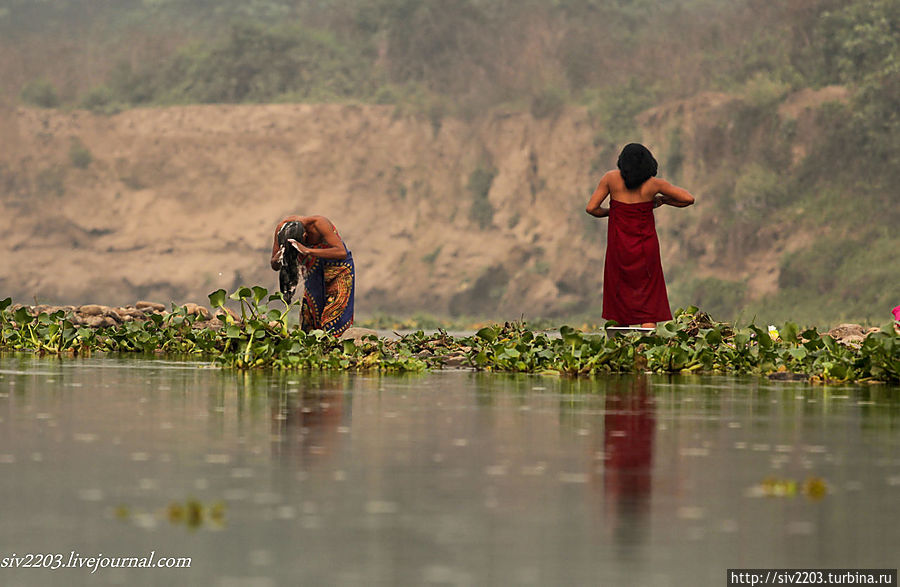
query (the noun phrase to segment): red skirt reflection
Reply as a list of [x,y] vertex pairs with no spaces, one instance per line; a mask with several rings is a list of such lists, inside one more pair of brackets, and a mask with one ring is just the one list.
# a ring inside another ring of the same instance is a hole
[[652,474],[655,425],[654,400],[647,390],[647,379],[639,378],[615,387],[607,394],[605,404],[603,447],[605,507],[610,527],[621,547],[633,547],[643,542],[648,525],[652,484]]

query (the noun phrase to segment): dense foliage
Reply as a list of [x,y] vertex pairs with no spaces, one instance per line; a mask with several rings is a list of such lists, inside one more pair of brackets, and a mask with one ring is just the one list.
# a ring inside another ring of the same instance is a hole
[[[224,323],[215,328],[203,325],[183,307],[174,307],[169,314],[151,314],[147,319],[105,328],[76,327],[63,311],[32,315],[25,306],[12,311],[10,298],[0,301],[0,350],[28,350],[43,354],[70,355],[104,352],[161,353],[200,356],[234,369],[272,368],[279,369],[415,371],[451,365],[493,371],[566,374],[575,376],[637,372],[690,373],[736,373],[796,377],[825,382],[870,381],[900,382],[900,336],[891,325],[870,334],[858,345],[843,345],[811,328],[801,331],[796,324],[786,323],[778,333],[751,324],[742,328],[714,322],[696,308],[677,312],[674,320],[659,325],[653,333],[608,337],[603,333],[585,333],[563,325],[558,336],[529,329],[523,322],[483,327],[475,335],[456,338],[441,330],[431,336],[419,331],[391,341],[371,334],[355,340],[339,340],[320,330],[309,332],[288,325],[287,314],[298,304],[288,305],[280,294],[269,295],[263,287],[241,287],[229,297],[240,304],[240,317],[222,311],[219,316]],[[224,309],[227,293],[220,289],[209,296],[214,308]]]
[[789,378],[786,374],[801,375],[812,380],[838,382],[856,380],[899,381],[900,375],[900,337],[890,325],[867,336],[859,347],[840,344],[828,335],[820,335],[815,328],[801,330],[796,324],[788,322],[777,332],[751,325],[739,328],[723,323],[715,323],[695,307],[677,313],[673,321],[660,324],[653,333],[643,335],[636,333],[609,339],[605,334],[587,334],[563,325],[559,337],[531,331],[519,324],[489,327],[479,331],[473,339],[472,363],[477,367],[500,371],[541,372],[548,371],[577,375],[649,371],[656,372],[749,373]]

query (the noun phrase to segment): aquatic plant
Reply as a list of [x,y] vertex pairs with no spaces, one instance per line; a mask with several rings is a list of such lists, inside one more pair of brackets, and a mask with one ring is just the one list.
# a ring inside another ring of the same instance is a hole
[[890,325],[868,335],[859,347],[838,343],[832,336],[819,334],[814,327],[801,331],[795,323],[786,322],[775,337],[767,330],[753,324],[740,328],[724,323],[715,323],[695,306],[677,311],[672,321],[661,323],[649,334],[633,333],[613,338],[600,334],[583,333],[567,326],[560,327],[559,338],[533,332],[520,323],[507,323],[481,329],[468,341],[471,345],[470,359],[475,367],[486,370],[528,372],[554,372],[573,375],[587,375],[612,372],[729,373],[772,375],[780,373],[801,375],[805,380],[835,382],[877,380],[884,381],[900,381],[900,337]]
[[[481,327],[473,336],[453,337],[441,329],[431,335],[419,330],[393,341],[370,334],[356,339],[339,339],[321,330],[305,331],[288,323],[288,314],[299,307],[300,301],[288,304],[280,293],[270,294],[264,287],[241,287],[229,296],[223,289],[208,295],[217,319],[210,321],[187,306],[173,306],[168,313],[149,312],[144,319],[96,327],[79,326],[70,311],[33,312],[27,307],[12,308],[11,299],[0,300],[0,350],[31,351],[41,354],[74,355],[101,352],[159,353],[205,357],[224,367],[238,369],[374,370],[402,372],[458,366],[488,371],[560,374],[574,376],[635,372],[755,374],[774,378],[811,380],[815,382],[900,381],[900,337],[891,324],[867,335],[859,344],[843,344],[831,336],[788,322],[776,330],[750,324],[742,327],[713,321],[695,306],[675,312],[674,320],[659,324],[653,332],[609,337],[603,332],[590,333],[562,325],[557,335],[534,330],[522,321]],[[238,303],[241,313],[225,310],[228,299]]]
[[[306,331],[288,325],[288,313],[300,303],[287,304],[280,293],[271,294],[263,287],[241,287],[228,297],[240,304],[240,316],[225,311],[226,291],[218,290],[209,296],[211,306],[219,310],[216,322],[207,321],[184,306],[173,305],[169,313],[148,313],[146,319],[129,321],[113,326],[77,327],[70,312],[62,311],[33,313],[26,307],[11,308],[11,299],[0,300],[0,350],[24,351],[58,355],[83,355],[95,352],[156,353],[205,357],[229,368],[324,369],[334,370],[373,369],[385,371],[417,371],[427,368],[426,362],[414,356],[408,346],[372,336],[358,341],[338,339],[321,330]],[[272,302],[281,307],[269,307]]]

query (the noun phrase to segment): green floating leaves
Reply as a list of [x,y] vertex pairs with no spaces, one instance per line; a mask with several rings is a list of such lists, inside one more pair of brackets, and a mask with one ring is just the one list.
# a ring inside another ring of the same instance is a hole
[[472,336],[452,337],[442,330],[427,336],[422,330],[393,341],[370,336],[355,340],[341,340],[322,330],[305,331],[288,323],[288,317],[302,303],[285,304],[282,296],[258,287],[240,287],[230,295],[220,289],[208,295],[212,306],[224,310],[227,299],[240,303],[240,319],[221,313],[225,323],[212,328],[184,306],[173,306],[171,313],[150,313],[145,319],[101,327],[78,326],[65,312],[31,314],[27,307],[13,308],[11,299],[0,300],[0,350],[16,350],[58,355],[118,352],[185,354],[207,358],[225,367],[237,369],[293,369],[413,371],[448,366],[494,371],[583,375],[638,372],[687,373],[748,373],[784,379],[838,382],[861,380],[900,381],[900,337],[891,325],[870,334],[859,344],[848,346],[811,328],[803,330],[788,321],[780,331],[751,325],[737,330],[729,324],[713,322],[706,314],[694,308],[676,311],[674,320],[660,324],[651,332],[634,332],[610,338],[603,333],[586,333],[564,325],[557,336],[530,329],[523,321],[482,327]]
[[219,289],[209,294],[209,300],[211,307],[216,308],[223,308],[225,301],[227,295],[225,289]]
[[477,331],[476,336],[481,339],[488,342],[492,342],[497,339],[498,334],[498,330],[494,327],[484,327]]
[[253,286],[252,289],[253,302],[256,304],[260,304],[265,297],[268,296],[268,290],[262,287],[257,286]]

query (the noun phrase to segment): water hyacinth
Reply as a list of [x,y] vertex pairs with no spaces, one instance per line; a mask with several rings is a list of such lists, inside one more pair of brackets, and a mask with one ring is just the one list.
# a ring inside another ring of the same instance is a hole
[[[288,313],[300,303],[287,304],[280,293],[271,294],[263,287],[241,287],[229,296],[221,289],[209,295],[211,306],[219,311],[213,324],[190,312],[186,306],[173,305],[169,313],[149,313],[145,319],[98,327],[76,326],[72,315],[61,310],[52,313],[40,312],[33,314],[25,306],[12,310],[10,298],[0,301],[0,350],[34,352],[44,355],[87,355],[98,352],[148,353],[207,358],[226,367],[241,369],[257,368],[346,370],[351,369],[373,369],[385,371],[418,371],[427,368],[426,362],[414,356],[405,345],[375,337],[358,341],[337,339],[322,330],[305,331],[288,325]],[[227,297],[240,304],[240,314],[224,310]]]
[[756,374],[779,378],[779,374],[789,374],[814,381],[842,382],[849,381],[900,381],[900,336],[889,327],[870,333],[859,347],[838,343],[832,336],[819,334],[815,328],[802,330],[794,323],[786,322],[776,334],[753,324],[740,328],[724,323],[716,323],[694,306],[676,312],[673,321],[658,324],[652,333],[643,334],[636,332],[615,338],[581,332],[563,325],[558,338],[532,332],[519,323],[481,329],[473,339],[473,362],[477,367],[490,370],[528,372],[556,372],[574,375],[633,372],[686,373],[690,372]]
[[[159,353],[205,357],[229,369],[271,369],[416,371],[447,367],[461,367],[489,371],[561,374],[575,376],[637,372],[680,373],[732,373],[827,382],[868,381],[900,382],[900,337],[891,325],[870,333],[857,345],[843,344],[813,328],[802,329],[790,321],[779,327],[738,326],[713,321],[696,307],[677,311],[673,320],[658,325],[654,331],[607,338],[606,333],[586,333],[567,326],[560,327],[558,334],[532,330],[523,322],[496,324],[480,329],[473,336],[453,337],[442,330],[430,335],[420,331],[392,340],[370,335],[353,340],[341,340],[321,330],[305,331],[288,323],[288,316],[300,303],[287,304],[280,293],[271,294],[264,287],[241,287],[229,296],[223,289],[208,295],[218,319],[210,324],[184,306],[173,306],[169,312],[148,314],[146,319],[93,328],[75,325],[74,317],[63,311],[33,313],[23,306],[13,310],[10,298],[0,301],[0,350],[37,352],[41,354],[74,355],[101,352]],[[225,310],[227,298],[239,303],[240,313]]]

